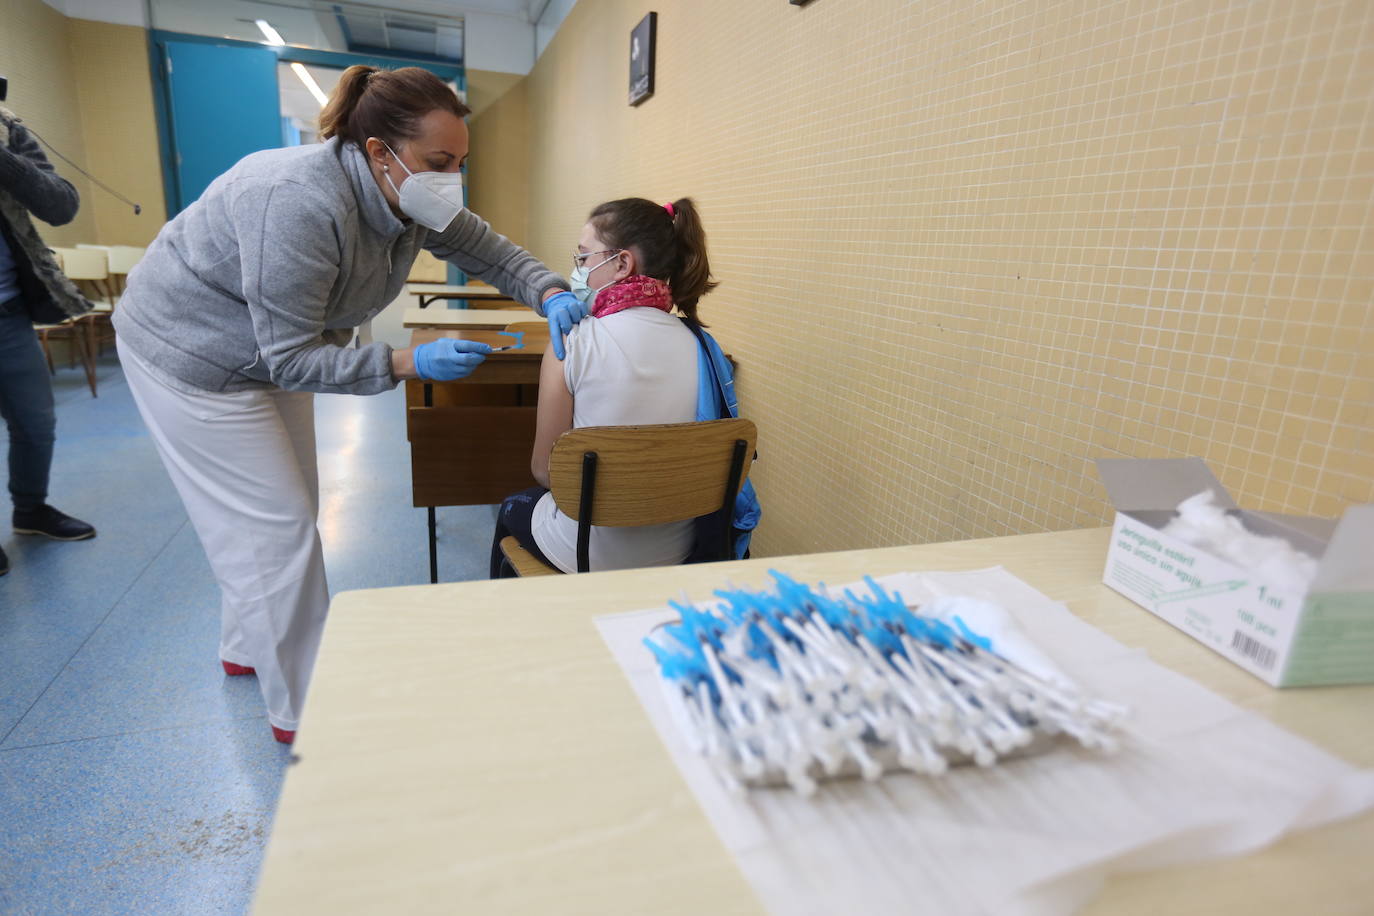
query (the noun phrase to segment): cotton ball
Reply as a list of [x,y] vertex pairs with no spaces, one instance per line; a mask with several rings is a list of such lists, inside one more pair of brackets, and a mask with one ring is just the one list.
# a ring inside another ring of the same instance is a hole
[[1178,515],[1162,531],[1249,571],[1262,574],[1265,580],[1282,589],[1297,592],[1305,592],[1316,574],[1317,560],[1298,550],[1283,538],[1260,535],[1246,529],[1240,520],[1215,503],[1215,494],[1209,489],[1183,500],[1177,507]]

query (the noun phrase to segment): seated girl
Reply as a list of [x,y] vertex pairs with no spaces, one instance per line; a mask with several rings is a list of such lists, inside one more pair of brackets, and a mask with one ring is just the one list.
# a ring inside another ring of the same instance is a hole
[[[695,323],[698,299],[717,285],[710,277],[704,232],[693,202],[685,198],[663,206],[637,197],[604,203],[593,210],[580,235],[571,278],[574,293],[587,302],[590,316],[567,333],[566,360],[560,362],[548,348],[541,369],[536,434],[530,469],[540,485],[509,497],[500,508],[491,555],[491,578],[501,576],[500,539],[512,534],[524,548],[564,572],[576,572],[577,522],[560,512],[548,490],[550,453],[559,435],[574,427],[685,423],[698,419],[698,340],[672,310]],[[694,521],[688,520],[663,525],[629,528],[592,527],[589,556],[592,571],[680,564],[693,549]]]

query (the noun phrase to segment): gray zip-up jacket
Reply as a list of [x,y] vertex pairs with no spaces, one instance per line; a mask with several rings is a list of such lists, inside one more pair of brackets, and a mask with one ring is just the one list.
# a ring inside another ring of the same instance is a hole
[[266,151],[249,155],[210,184],[199,199],[166,224],[132,273],[112,319],[123,344],[175,387],[224,392],[273,386],[318,392],[370,394],[394,388],[389,346],[380,342],[354,349],[345,348],[357,326],[375,316],[400,293],[420,246],[542,313],[542,294],[552,288],[567,289],[567,283],[466,209],[441,234],[395,217],[377,185],[361,150],[335,139],[322,144]]

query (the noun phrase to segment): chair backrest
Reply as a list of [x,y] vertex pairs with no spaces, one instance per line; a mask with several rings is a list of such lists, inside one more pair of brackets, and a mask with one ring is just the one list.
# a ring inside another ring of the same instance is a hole
[[59,248],[53,249],[60,254],[63,271],[71,280],[104,280],[109,274],[107,251],[101,248]]
[[421,249],[416,258],[407,277],[407,282],[443,283],[447,282],[447,264],[426,250]]
[[108,248],[108,270],[113,275],[127,275],[146,253],[146,247],[116,245]]
[[547,348],[550,338],[549,326],[545,320],[513,322],[505,327],[504,332],[509,333],[523,333],[523,341],[527,349],[533,350],[537,347],[541,351]]
[[[642,426],[586,427],[565,432],[555,443],[550,460],[550,484],[556,504],[568,517],[581,521],[588,454],[594,455],[594,486],[590,501],[590,525],[619,527],[651,525],[691,519],[718,511],[729,501],[731,505],[748,473],[757,439],[756,425],[744,418],[713,421]],[[730,490],[730,474],[737,453],[741,455],[738,476]]]
[[108,249],[104,246],[80,245],[74,248],[53,248],[63,273],[78,287],[84,297],[95,303],[107,302],[112,305],[119,293],[111,282],[108,266]]
[[643,426],[584,427],[562,434],[552,449],[549,472],[551,491],[558,509],[578,522],[576,553],[579,573],[590,569],[590,534],[592,526],[633,527],[681,521],[721,513],[723,525],[730,521],[737,494],[747,476],[757,438],[755,424],[742,418],[700,422]]

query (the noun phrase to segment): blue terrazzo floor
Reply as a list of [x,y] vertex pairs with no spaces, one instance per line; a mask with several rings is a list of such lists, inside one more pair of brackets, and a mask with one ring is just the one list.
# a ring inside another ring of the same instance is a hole
[[[50,491],[52,504],[97,526],[96,539],[68,544],[14,535],[0,517],[0,544],[10,557],[11,573],[0,578],[0,914],[247,913],[290,750],[272,739],[254,678],[224,678],[217,661],[219,597],[207,561],[142,424],[112,351],[99,362],[99,398],[91,398],[81,370],[60,369],[53,382],[58,402],[58,441]],[[425,511],[411,507],[402,392],[372,397],[318,396],[316,404],[322,502],[320,523],[332,591],[428,582]],[[439,509],[440,579],[448,582],[485,577],[495,507]],[[9,446],[0,427],[0,455]]]

